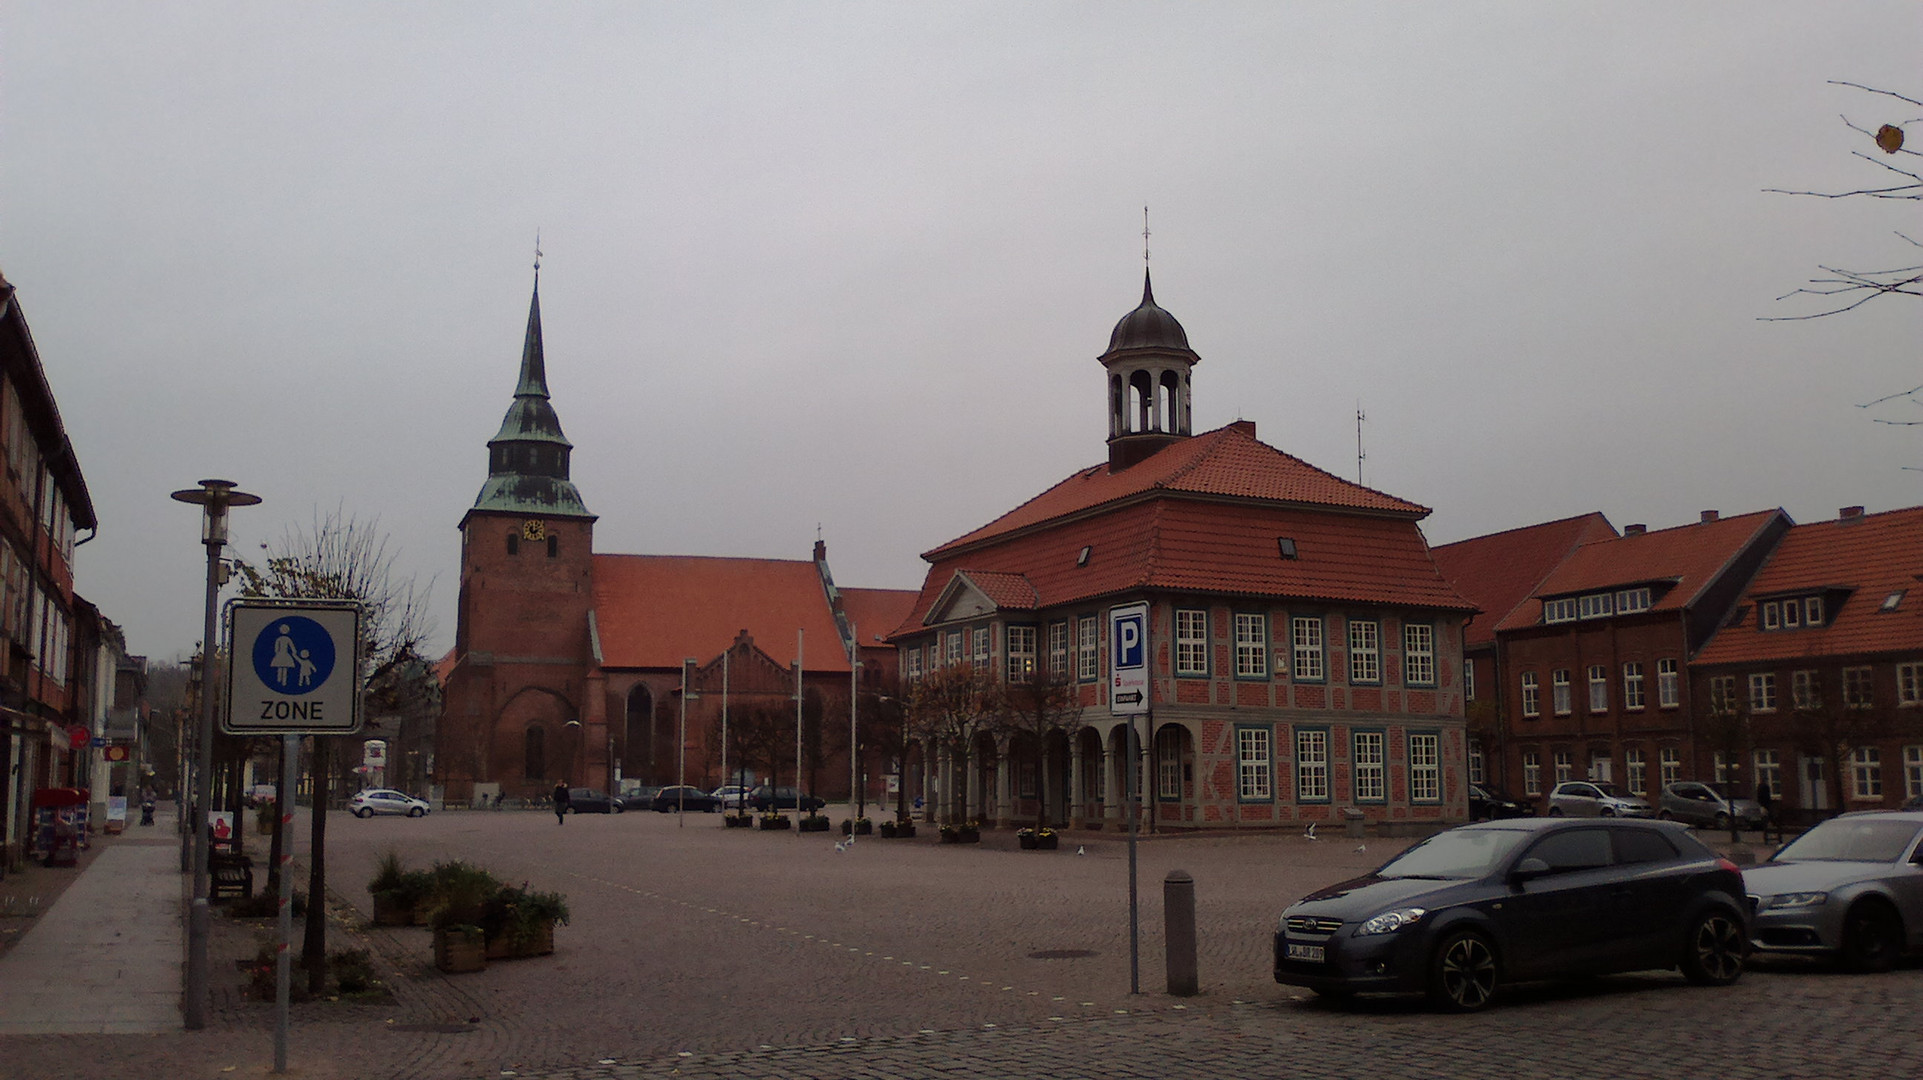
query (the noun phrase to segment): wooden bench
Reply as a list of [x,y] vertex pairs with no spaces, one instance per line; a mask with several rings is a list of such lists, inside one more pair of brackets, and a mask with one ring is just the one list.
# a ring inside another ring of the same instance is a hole
[[213,852],[209,857],[209,869],[210,875],[209,900],[232,899],[250,899],[253,892],[252,859],[244,855]]

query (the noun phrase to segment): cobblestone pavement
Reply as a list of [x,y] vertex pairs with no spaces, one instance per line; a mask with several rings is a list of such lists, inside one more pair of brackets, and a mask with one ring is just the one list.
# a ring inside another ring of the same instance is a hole
[[[1851,978],[1802,968],[1751,973],[1732,989],[1694,989],[1669,972],[1517,990],[1494,1013],[1466,1018],[1435,1015],[1402,1001],[1335,1009],[1271,981],[1268,936],[1281,906],[1297,895],[1373,865],[1401,842],[1307,841],[1298,836],[1159,838],[1141,844],[1141,995],[1129,994],[1126,846],[1112,834],[1070,834],[1058,853],[1016,852],[1012,833],[986,833],[980,847],[866,838],[837,853],[837,835],[724,830],[716,816],[574,816],[562,827],[549,815],[511,812],[441,812],[424,819],[330,820],[330,877],[342,898],[365,909],[374,861],[391,846],[411,865],[464,857],[511,879],[566,892],[574,915],[550,957],[493,964],[483,973],[444,977],[430,968],[426,930],[363,927],[350,916],[335,931],[383,956],[397,997],[389,1004],[311,1003],[298,1008],[290,1052],[294,1076],[322,1078],[905,1077],[1358,1076],[1528,1076],[1590,1071],[1613,1076],[1910,1077],[1923,1028],[1923,970]],[[271,1056],[271,1009],[225,993],[209,1032],[74,1041],[0,1039],[0,1077],[263,1076]],[[1161,878],[1178,867],[1196,878],[1203,994],[1183,1000],[1162,994]]]

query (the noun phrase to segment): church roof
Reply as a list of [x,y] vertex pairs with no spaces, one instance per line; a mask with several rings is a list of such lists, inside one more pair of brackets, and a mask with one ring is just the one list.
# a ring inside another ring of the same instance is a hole
[[1156,496],[1222,497],[1301,506],[1383,513],[1415,520],[1427,515],[1428,508],[1342,479],[1258,441],[1254,422],[1240,421],[1173,443],[1146,459],[1118,472],[1105,463],[1083,469],[986,525],[922,554],[933,563],[958,552],[1028,530],[1137,499]]
[[[593,558],[593,602],[604,668],[679,668],[683,659],[693,657],[704,663],[727,648],[744,629],[765,653],[782,660],[792,656],[797,629],[803,632],[803,657],[807,672],[849,672],[848,658],[816,564],[812,561],[720,557],[596,554]],[[897,624],[915,595],[905,590],[842,589],[844,610],[866,637]]]
[[1593,540],[1615,537],[1615,530],[1601,513],[1592,513],[1481,536],[1433,548],[1433,554],[1444,575],[1463,596],[1477,605],[1484,613],[1464,629],[1464,647],[1494,643],[1496,625],[1533,595],[1538,585],[1580,545]]

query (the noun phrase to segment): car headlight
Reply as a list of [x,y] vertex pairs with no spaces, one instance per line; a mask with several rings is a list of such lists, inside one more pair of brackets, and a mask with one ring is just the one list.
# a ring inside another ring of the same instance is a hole
[[1827,902],[1828,896],[1826,892],[1798,892],[1777,895],[1765,898],[1760,905],[1760,910],[1774,910],[1820,906]]
[[1418,907],[1411,907],[1384,912],[1364,922],[1357,932],[1358,936],[1375,935],[1391,933],[1415,924],[1426,914],[1426,909]]

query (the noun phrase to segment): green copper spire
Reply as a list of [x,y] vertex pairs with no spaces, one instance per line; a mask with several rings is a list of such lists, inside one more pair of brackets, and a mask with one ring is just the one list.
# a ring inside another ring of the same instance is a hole
[[592,518],[568,475],[572,445],[565,436],[548,396],[539,304],[537,265],[519,378],[513,400],[495,437],[489,441],[489,476],[471,509],[554,517]]

